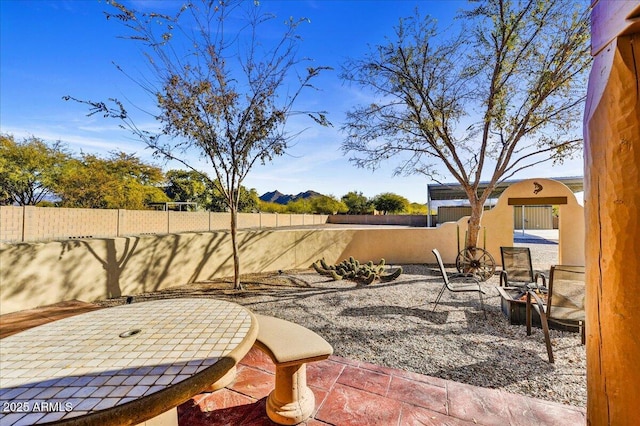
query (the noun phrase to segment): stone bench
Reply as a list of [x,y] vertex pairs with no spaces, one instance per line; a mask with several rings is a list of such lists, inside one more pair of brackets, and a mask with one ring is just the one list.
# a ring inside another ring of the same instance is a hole
[[299,423],[310,417],[315,407],[315,398],[313,393],[306,384],[306,363],[327,359],[333,352],[332,346],[316,333],[300,325],[284,320],[273,317],[255,314],[259,324],[259,330],[255,345],[270,357],[276,366],[275,381],[275,387],[268,397],[266,410],[270,419],[278,424],[291,425]]

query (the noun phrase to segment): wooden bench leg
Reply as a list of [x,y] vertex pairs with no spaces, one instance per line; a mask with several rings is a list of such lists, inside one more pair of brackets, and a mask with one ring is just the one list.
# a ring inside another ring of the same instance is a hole
[[270,419],[276,423],[284,425],[294,425],[302,422],[310,417],[315,407],[315,398],[313,393],[307,385],[306,378],[306,364],[302,364],[285,366],[276,366],[275,382],[275,388],[268,397],[267,401],[266,410]]

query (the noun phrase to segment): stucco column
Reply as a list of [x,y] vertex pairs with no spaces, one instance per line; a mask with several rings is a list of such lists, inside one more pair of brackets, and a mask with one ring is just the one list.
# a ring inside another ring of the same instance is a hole
[[587,331],[587,417],[589,425],[637,425],[640,406],[640,155],[640,37],[639,29],[640,1],[607,1],[601,0],[592,6],[592,50],[594,62],[590,77],[585,115],[585,175],[586,269],[587,291],[586,297]]

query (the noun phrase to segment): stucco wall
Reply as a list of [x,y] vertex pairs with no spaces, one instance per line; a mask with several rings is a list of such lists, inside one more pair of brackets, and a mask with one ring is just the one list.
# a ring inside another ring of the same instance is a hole
[[[0,312],[6,313],[72,299],[90,301],[124,295],[133,295],[202,280],[233,275],[229,232],[210,232],[63,241],[38,243],[0,244]],[[244,230],[239,232],[241,252],[241,273],[247,273],[309,267],[312,262],[322,257],[333,264],[351,256],[363,260],[378,260],[383,257],[390,263],[435,263],[430,249],[437,247],[442,253],[446,263],[454,263],[456,254],[455,224],[451,223],[438,228],[392,229],[318,229]]]
[[[514,206],[509,204],[509,198],[517,198],[540,199],[552,197],[567,197],[567,204],[559,205],[559,237],[558,260],[560,264],[585,266],[585,253],[584,249],[585,235],[584,209],[578,202],[572,191],[565,185],[557,181],[546,179],[527,179],[512,185],[504,191],[493,209],[484,213],[482,220],[482,226],[487,228],[487,249],[495,258],[496,262],[500,263],[500,246],[513,246],[513,228]],[[534,183],[542,186],[541,191]],[[478,245],[482,248],[482,240]]]

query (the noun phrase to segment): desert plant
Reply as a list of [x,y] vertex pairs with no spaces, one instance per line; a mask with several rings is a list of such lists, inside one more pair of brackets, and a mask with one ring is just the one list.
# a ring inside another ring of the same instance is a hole
[[350,256],[349,259],[341,262],[335,265],[328,265],[323,258],[313,263],[313,267],[319,274],[331,277],[335,280],[349,279],[367,284],[371,284],[377,279],[381,281],[391,281],[399,277],[402,272],[402,266],[390,273],[385,274],[385,260],[383,259],[376,265],[372,260],[366,263],[362,263]]

